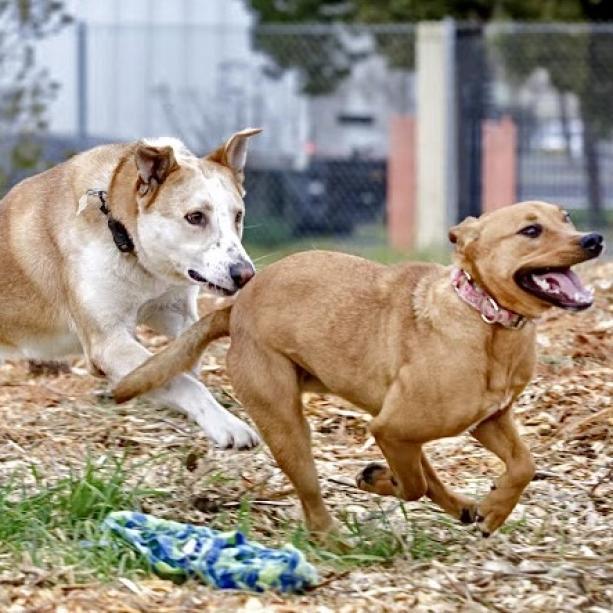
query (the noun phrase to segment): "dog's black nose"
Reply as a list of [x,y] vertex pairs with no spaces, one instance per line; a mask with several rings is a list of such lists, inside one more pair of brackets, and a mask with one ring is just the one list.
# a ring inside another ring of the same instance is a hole
[[580,244],[582,248],[592,256],[595,257],[602,253],[604,240],[602,235],[597,233],[588,233],[583,236],[580,240]]
[[238,288],[242,288],[255,274],[255,270],[252,264],[246,261],[242,260],[231,265],[229,269],[230,276]]

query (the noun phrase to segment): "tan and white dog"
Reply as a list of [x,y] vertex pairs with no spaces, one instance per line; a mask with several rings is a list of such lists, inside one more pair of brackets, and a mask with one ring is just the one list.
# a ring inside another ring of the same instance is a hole
[[[151,355],[135,337],[136,324],[143,323],[172,338],[197,320],[197,298],[200,287],[215,295],[232,295],[254,275],[254,268],[241,243],[244,209],[243,172],[249,138],[261,130],[251,128],[234,134],[223,146],[201,160],[176,139],[163,138],[128,144],[103,146],[84,152],[49,170],[25,180],[13,188],[0,204],[0,358],[47,359],[84,351],[90,371],[103,374],[114,384]],[[249,448],[259,441],[254,431],[219,405],[201,381],[185,373],[151,396],[158,403],[178,409],[192,417],[218,447]]]

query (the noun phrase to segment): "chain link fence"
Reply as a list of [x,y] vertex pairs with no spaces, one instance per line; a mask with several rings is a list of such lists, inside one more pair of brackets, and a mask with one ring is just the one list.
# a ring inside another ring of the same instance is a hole
[[[57,108],[52,104],[51,130],[42,136],[44,163],[53,164],[78,149],[103,142],[129,140],[148,135],[179,135],[197,154],[212,150],[231,133],[248,125],[265,127],[265,133],[252,141],[247,174],[246,244],[257,257],[317,246],[345,249],[384,259],[389,255],[386,212],[393,118],[415,115],[417,25],[407,24],[383,26],[313,25],[260,26],[253,29],[203,26],[110,26],[81,24],[62,31],[63,45],[42,54],[43,63],[59,84]],[[613,70],[613,25],[534,25],[511,23],[490,25],[456,24],[455,59],[458,141],[458,217],[480,212],[482,199],[482,121],[509,116],[515,126],[517,170],[514,178],[517,198],[553,200],[602,225],[610,218],[613,205]],[[4,143],[0,155],[7,160]]]
[[321,26],[260,26],[252,32],[253,49],[265,56],[261,83],[292,75],[291,94],[301,99],[300,140],[286,158],[287,164],[273,169],[252,167],[247,176],[249,217],[246,238],[247,244],[286,249],[287,245],[308,247],[316,245],[333,246],[365,252],[384,248],[387,243],[385,223],[386,205],[387,165],[389,154],[391,116],[414,113],[414,26],[405,25],[369,27]]
[[486,31],[490,84],[488,90],[487,115],[507,115],[513,118],[518,130],[517,156],[518,160],[517,194],[519,199],[538,199],[558,202],[575,211],[575,219],[602,227],[610,221],[613,207],[613,72],[613,24],[509,24],[490,26]]

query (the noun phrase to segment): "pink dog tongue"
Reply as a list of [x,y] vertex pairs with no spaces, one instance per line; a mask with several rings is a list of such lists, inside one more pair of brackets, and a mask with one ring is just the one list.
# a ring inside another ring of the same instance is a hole
[[541,289],[551,295],[562,295],[572,302],[581,303],[591,302],[593,297],[591,291],[584,287],[579,278],[571,269],[563,271],[553,271],[545,273],[532,275],[535,282]]

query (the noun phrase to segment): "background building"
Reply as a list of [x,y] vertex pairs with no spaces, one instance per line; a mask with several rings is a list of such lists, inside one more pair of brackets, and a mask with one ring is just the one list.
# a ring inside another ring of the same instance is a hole
[[51,96],[31,105],[39,115],[25,130],[44,150],[14,154],[14,143],[25,128],[12,119],[12,97],[21,96],[15,70],[0,74],[0,92],[5,92],[5,119],[0,154],[6,185],[93,144],[159,135],[180,136],[197,154],[212,150],[232,132],[247,126],[264,126],[265,132],[253,141],[249,160],[247,241],[254,248],[292,250],[316,244],[354,250],[376,257],[397,257],[392,248],[442,247],[448,226],[462,217],[521,199],[553,200],[575,211],[579,223],[592,211],[591,225],[605,225],[613,200],[612,159],[607,91],[613,86],[604,60],[613,54],[613,27],[605,25],[459,22],[359,24],[324,18],[323,23],[260,22],[244,0],[107,0],[70,0],[65,7],[73,22],[31,39],[35,65],[57,84]]

